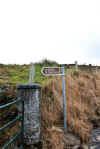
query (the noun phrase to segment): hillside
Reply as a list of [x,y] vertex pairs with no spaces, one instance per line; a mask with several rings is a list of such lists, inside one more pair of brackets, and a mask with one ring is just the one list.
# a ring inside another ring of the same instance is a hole
[[[31,65],[5,65],[1,64],[0,67],[0,86],[5,85],[3,86],[7,85],[11,85],[15,87],[17,84],[22,84],[27,83],[29,82],[29,78],[30,68]],[[45,79],[40,72],[41,72],[41,70],[42,66],[38,65],[36,65],[35,68],[35,82],[37,82],[42,83],[44,80]]]
[[[68,131],[73,134],[80,138],[81,143],[83,143],[88,144],[91,138],[90,136],[93,129],[98,128],[100,127],[100,78],[99,74],[97,75],[91,75],[87,73],[75,72],[71,74],[66,75],[66,83],[67,89],[66,87],[67,99],[67,112],[68,118],[67,116],[68,122]],[[61,80],[59,77],[58,79],[52,80],[44,86],[42,93],[42,109],[43,107],[42,117],[43,121],[42,122],[44,127],[43,128],[42,127],[45,140],[48,134],[48,136],[49,140],[53,149],[56,148],[63,149],[64,145],[64,141],[60,141],[62,137],[64,139],[62,136],[64,136],[63,131],[61,134],[58,130],[58,133],[55,128],[62,128],[63,121],[62,104],[62,95]],[[59,147],[58,148],[57,142],[59,143]],[[45,143],[47,142],[43,141],[45,145]]]
[[[100,92],[100,77],[99,73],[97,74],[92,74],[85,72],[84,73],[80,71],[78,72],[74,71],[72,72],[68,71],[66,75],[66,84],[67,106],[67,112],[68,118],[67,116],[68,124],[68,132],[71,134],[80,141],[80,145],[84,144],[88,144],[90,140],[91,131],[95,128],[99,128],[100,126]],[[62,85],[61,78],[59,77],[54,77],[46,78],[41,75],[40,71],[42,66],[38,65],[37,64],[36,69],[35,82],[39,82],[42,84],[41,101],[41,120],[42,118],[41,125],[41,141],[43,145],[43,149],[63,149],[67,148],[66,146],[70,145],[70,141],[66,141],[66,137],[63,131],[63,117],[62,96]],[[2,97],[2,102],[6,103],[15,99],[16,97],[16,92],[15,88],[16,84],[18,84],[27,83],[29,78],[29,66],[27,65],[20,66],[18,65],[14,65],[6,66],[2,65],[1,67],[0,65],[0,81],[1,87],[3,86],[7,86],[6,90],[6,94]],[[13,110],[13,116],[10,118],[14,117],[17,113],[17,110],[15,106],[13,109],[9,109],[8,113],[12,113]],[[7,141],[7,134],[5,139],[4,134],[4,132],[0,137],[1,143],[3,143]],[[6,113],[2,113],[0,118],[1,118],[5,120],[5,118],[1,116]],[[8,136],[12,135],[12,133],[8,134]],[[6,135],[7,131],[5,131]],[[8,121],[7,118],[6,121]]]

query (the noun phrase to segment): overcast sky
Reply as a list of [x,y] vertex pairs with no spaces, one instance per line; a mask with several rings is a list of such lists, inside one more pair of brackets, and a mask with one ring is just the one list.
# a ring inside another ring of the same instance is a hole
[[54,60],[60,63],[74,63],[76,59],[81,64],[85,63],[87,64],[91,63],[96,65],[100,65],[100,0],[0,0],[0,63],[14,63],[21,64],[40,61],[45,58],[49,59]]

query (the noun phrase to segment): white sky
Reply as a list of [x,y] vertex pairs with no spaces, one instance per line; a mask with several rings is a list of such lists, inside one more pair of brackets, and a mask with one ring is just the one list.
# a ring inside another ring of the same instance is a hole
[[45,58],[49,59],[54,60],[60,63],[74,63],[75,60],[78,60],[79,63],[84,63],[88,64],[89,63],[96,64],[100,65],[100,7],[100,0],[0,0],[0,63],[15,63],[20,64],[40,61],[40,60]]

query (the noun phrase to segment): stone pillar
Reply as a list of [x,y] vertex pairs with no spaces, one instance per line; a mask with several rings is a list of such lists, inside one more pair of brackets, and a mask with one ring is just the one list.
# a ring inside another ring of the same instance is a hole
[[[24,99],[24,143],[27,145],[32,145],[39,142],[40,140],[40,94],[41,86],[38,84],[32,83],[34,84],[19,85],[17,86],[18,94],[18,98],[20,98]],[[19,104],[19,112],[21,112],[21,104]]]

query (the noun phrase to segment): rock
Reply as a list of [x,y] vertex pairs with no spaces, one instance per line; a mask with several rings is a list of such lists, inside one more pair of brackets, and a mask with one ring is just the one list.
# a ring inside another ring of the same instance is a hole
[[91,146],[87,149],[100,149],[100,145],[89,145]]
[[92,143],[100,142],[100,128],[96,129],[95,128],[92,132],[91,137]]
[[96,140],[100,142],[100,136],[98,136],[97,135]]
[[[64,142],[67,147],[68,145],[74,147],[73,149],[78,149],[77,148],[78,147],[79,147],[81,143],[79,138],[74,135],[70,133],[66,133],[68,134],[65,134],[64,138]],[[75,148],[75,147],[76,147],[76,148]]]
[[86,144],[82,144],[81,148],[82,146],[82,149],[88,149],[88,145]]
[[91,134],[91,144],[88,146],[90,146],[89,149],[100,149],[100,128],[96,128],[98,129],[94,129]]

